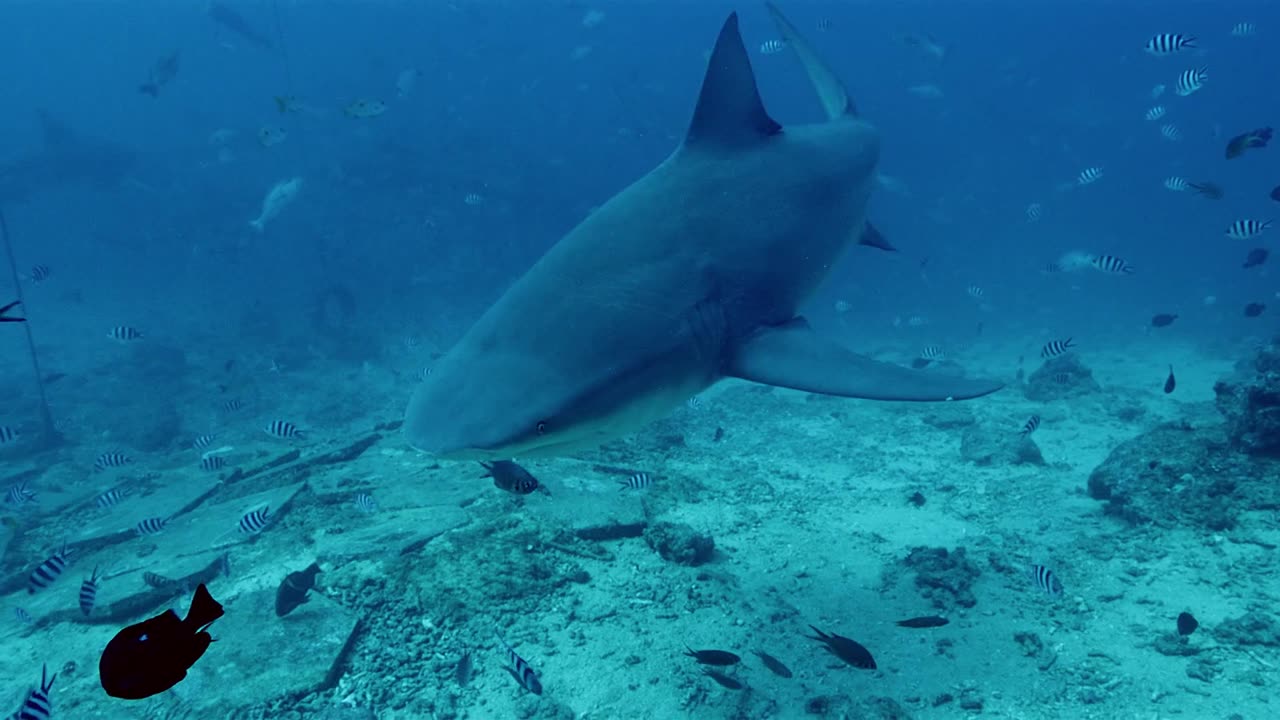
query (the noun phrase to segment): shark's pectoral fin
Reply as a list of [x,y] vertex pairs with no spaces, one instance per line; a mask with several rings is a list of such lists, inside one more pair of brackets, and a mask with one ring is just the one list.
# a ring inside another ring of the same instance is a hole
[[798,318],[784,325],[759,329],[745,340],[731,353],[725,375],[766,384],[822,394],[875,400],[920,401],[960,400],[982,396],[999,390],[1004,384],[993,381],[943,376],[869,359],[816,334],[803,319]]

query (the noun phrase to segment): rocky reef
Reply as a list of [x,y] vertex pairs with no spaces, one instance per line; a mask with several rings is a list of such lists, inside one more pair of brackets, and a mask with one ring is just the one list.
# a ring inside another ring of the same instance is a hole
[[1186,526],[1218,531],[1234,529],[1242,512],[1280,508],[1280,485],[1273,480],[1280,472],[1280,354],[1280,347],[1274,342],[1260,350],[1254,358],[1239,365],[1234,375],[1215,384],[1216,404],[1226,423],[1201,427],[1185,422],[1165,423],[1117,446],[1088,478],[1088,494],[1107,503],[1106,511],[1136,524],[1152,523],[1163,527]]
[[1083,364],[1076,353],[1070,353],[1048,360],[1028,376],[1027,381],[1023,388],[1025,396],[1032,401],[1044,402],[1087,395],[1101,390],[1099,383],[1095,380],[1091,369]]
[[1233,375],[1216,383],[1214,387],[1217,407],[1226,419],[1228,435],[1234,448],[1249,454],[1280,458],[1280,336],[1258,351],[1255,357],[1238,365]]

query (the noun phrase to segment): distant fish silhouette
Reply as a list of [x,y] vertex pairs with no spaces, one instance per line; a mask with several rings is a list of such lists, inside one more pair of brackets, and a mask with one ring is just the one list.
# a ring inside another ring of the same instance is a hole
[[265,49],[271,49],[272,45],[271,41],[257,31],[238,13],[219,2],[213,2],[210,7],[208,13],[212,20],[253,43]]
[[1176,380],[1171,364],[1169,367],[1169,373],[1163,388],[1164,394],[1169,394],[1173,392],[1176,387]]

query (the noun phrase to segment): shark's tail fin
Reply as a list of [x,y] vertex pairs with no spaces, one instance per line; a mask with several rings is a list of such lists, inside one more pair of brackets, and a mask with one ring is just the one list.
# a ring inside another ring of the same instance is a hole
[[834,120],[847,115],[858,115],[857,111],[843,84],[825,61],[820,58],[809,43],[783,15],[772,2],[766,2],[766,6],[779,32],[788,47],[793,49],[801,61],[809,77],[830,120]]

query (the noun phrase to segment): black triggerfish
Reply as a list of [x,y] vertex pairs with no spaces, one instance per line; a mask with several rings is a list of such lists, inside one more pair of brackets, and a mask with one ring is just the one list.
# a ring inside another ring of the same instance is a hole
[[322,570],[314,561],[310,566],[301,571],[289,573],[280,584],[277,591],[275,606],[275,611],[278,617],[283,617],[308,601],[308,592],[314,587],[316,577]]
[[222,606],[212,597],[203,583],[196,589],[187,617],[181,620],[171,608],[161,615],[122,629],[106,646],[99,663],[100,682],[107,694],[113,697],[134,700],[146,698],[168,690],[186,677],[188,671],[207,650],[213,639],[207,631],[208,626],[224,614]]

